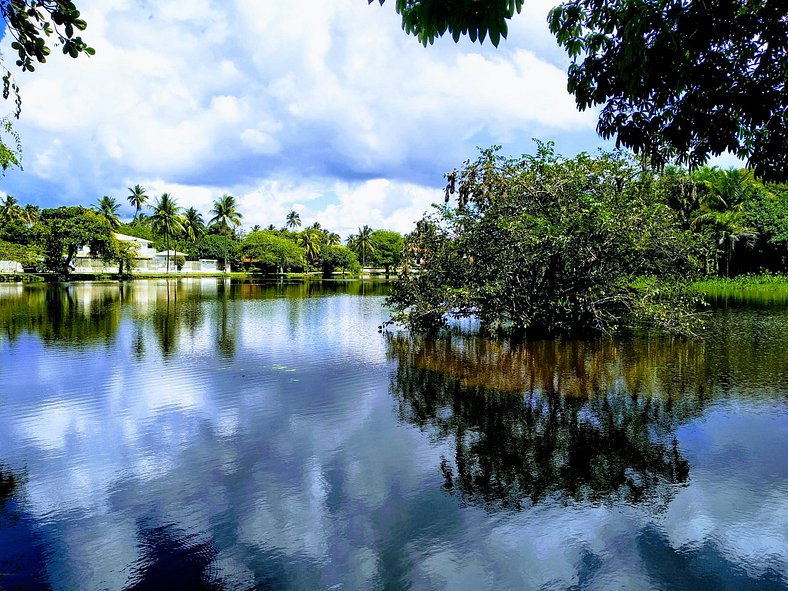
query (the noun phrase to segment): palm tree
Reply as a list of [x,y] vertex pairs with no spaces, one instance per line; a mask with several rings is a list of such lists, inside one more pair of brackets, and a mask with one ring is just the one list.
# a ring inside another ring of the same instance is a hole
[[22,210],[18,203],[18,201],[13,195],[7,195],[4,201],[0,205],[0,228],[11,222],[21,220],[23,215]]
[[287,215],[286,222],[286,228],[289,228],[290,230],[294,230],[302,225],[301,222],[300,216],[295,210],[291,210]]
[[340,245],[341,243],[341,238],[339,234],[332,232],[328,234],[327,239],[327,245],[331,246]]
[[368,225],[364,225],[363,228],[359,228],[358,234],[351,236],[348,240],[348,245],[356,254],[361,256],[362,260],[362,269],[366,266],[365,263],[367,253],[374,252],[374,246],[372,242],[372,238],[373,230]]
[[38,221],[40,213],[40,207],[32,204],[26,204],[23,210],[23,219],[25,223],[29,226],[35,225]]
[[119,228],[121,224],[117,213],[120,207],[119,203],[112,197],[106,195],[99,199],[93,209],[108,221],[112,229],[115,230]]
[[148,199],[148,197],[144,188],[137,183],[133,188],[128,188],[130,194],[127,198],[130,204],[135,207],[135,220],[139,215],[141,209]]
[[701,227],[709,229],[716,242],[721,248],[725,261],[725,276],[730,278],[730,263],[736,242],[744,238],[752,238],[757,234],[755,229],[747,225],[746,215],[742,209],[737,208],[725,211],[707,210],[695,217],[692,227],[694,229]]
[[316,231],[312,229],[308,229],[301,233],[299,240],[299,245],[304,248],[306,257],[308,262],[314,265],[315,264],[320,253],[320,243],[316,235]]
[[167,193],[163,193],[152,207],[154,213],[150,216],[151,226],[154,231],[165,238],[166,256],[166,267],[168,275],[169,273],[169,264],[170,238],[181,235],[184,233],[183,218],[179,213],[179,208],[175,200]]
[[235,199],[232,195],[225,194],[214,202],[211,212],[214,216],[209,223],[218,226],[220,231],[225,237],[225,271],[230,272],[228,261],[228,245],[229,235],[233,229],[240,225],[241,221],[242,215],[237,209]]
[[192,242],[196,242],[205,234],[205,224],[202,216],[194,207],[190,207],[184,212],[182,226],[183,224],[185,236]]
[[730,278],[730,264],[736,243],[743,238],[751,238],[757,235],[756,230],[748,225],[744,204],[759,187],[748,171],[732,169],[726,170],[715,167],[705,167],[694,174],[694,178],[705,188],[705,193],[699,198],[700,205],[690,225],[693,230],[701,228],[708,232],[720,248],[717,252],[723,255],[725,263],[725,276]]

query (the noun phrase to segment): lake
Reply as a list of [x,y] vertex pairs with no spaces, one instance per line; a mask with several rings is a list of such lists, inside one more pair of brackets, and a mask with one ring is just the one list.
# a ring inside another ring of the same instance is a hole
[[490,341],[457,331],[433,341],[396,331],[381,333],[386,284],[351,282],[260,283],[209,279],[54,284],[0,284],[0,589],[787,589],[788,578],[788,301],[720,302],[709,314],[705,338],[692,340],[652,336],[519,343]]

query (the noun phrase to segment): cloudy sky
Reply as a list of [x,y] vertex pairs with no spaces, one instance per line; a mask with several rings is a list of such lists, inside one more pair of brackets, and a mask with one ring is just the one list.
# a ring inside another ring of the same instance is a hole
[[[191,0],[187,2],[135,0],[81,0],[77,3],[89,25],[84,37],[96,50],[95,57],[73,60],[58,53],[34,73],[17,74],[23,97],[23,114],[16,126],[23,140],[23,171],[9,171],[0,181],[0,192],[16,195],[20,202],[49,206],[79,203],[89,206],[104,194],[117,197],[129,217],[128,187],[141,183],[151,196],[170,191],[182,206],[194,206],[207,215],[213,200],[225,192],[238,196],[245,226],[283,224],[287,210],[298,210],[305,225],[317,221],[345,236],[362,224],[406,231],[431,203],[440,200],[444,173],[477,154],[477,148],[500,144],[508,155],[533,151],[532,138],[555,141],[559,152],[567,155],[604,146],[595,133],[595,113],[577,111],[565,88],[566,59],[547,30],[546,14],[553,1],[529,0],[499,48],[443,39],[427,49],[403,32],[392,1],[383,7],[360,0],[277,2],[270,0]],[[12,54],[7,35],[0,44],[4,57]],[[8,113],[12,104],[0,105]]]

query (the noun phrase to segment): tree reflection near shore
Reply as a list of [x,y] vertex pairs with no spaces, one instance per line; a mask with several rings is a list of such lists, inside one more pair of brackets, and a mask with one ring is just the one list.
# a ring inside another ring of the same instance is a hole
[[390,334],[387,351],[398,362],[390,388],[398,402],[400,419],[453,443],[454,458],[443,457],[440,466],[445,490],[458,496],[462,503],[482,505],[491,509],[520,509],[555,497],[563,501],[653,503],[664,508],[678,485],[688,482],[691,470],[674,437],[676,427],[701,413],[707,401],[701,368],[705,343],[679,340],[581,341],[549,340],[515,344],[455,335],[433,340]]

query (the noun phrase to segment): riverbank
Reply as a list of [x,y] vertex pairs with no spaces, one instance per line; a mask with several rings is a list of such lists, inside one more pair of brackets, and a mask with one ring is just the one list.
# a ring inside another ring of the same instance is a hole
[[385,271],[369,270],[359,276],[355,276],[347,274],[335,273],[326,278],[321,272],[269,274],[240,271],[228,273],[221,272],[157,273],[138,273],[131,276],[121,276],[115,273],[74,273],[65,278],[57,274],[41,272],[15,273],[0,273],[0,282],[28,282],[32,283],[41,282],[72,281],[102,281],[164,279],[213,278],[248,279],[257,279],[278,280],[282,279],[307,280],[319,280],[326,279],[337,280],[386,279]]

